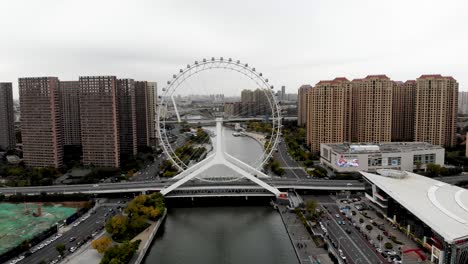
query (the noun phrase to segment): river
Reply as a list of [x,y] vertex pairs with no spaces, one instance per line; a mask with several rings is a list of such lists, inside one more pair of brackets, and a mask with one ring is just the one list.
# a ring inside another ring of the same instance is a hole
[[[151,247],[145,260],[144,264],[264,264],[294,264],[298,263],[295,253],[279,214],[268,206],[234,206],[230,205],[223,207],[169,208],[167,218]],[[226,151],[233,156],[251,164],[262,156],[262,148],[260,144],[250,137],[233,137],[231,129],[225,129],[223,133]],[[220,173],[220,171],[213,170],[214,173]]]

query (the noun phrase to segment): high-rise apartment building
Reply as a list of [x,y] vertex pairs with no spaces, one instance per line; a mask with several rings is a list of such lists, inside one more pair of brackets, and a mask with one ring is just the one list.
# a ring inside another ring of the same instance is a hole
[[457,102],[458,96],[458,82],[452,77],[447,77],[439,75],[423,75],[416,80],[415,107],[414,130],[414,140],[419,141],[428,142],[435,145],[450,147],[455,145],[456,141],[455,133],[456,129]]
[[416,87],[416,81],[412,80],[404,82],[394,82],[393,88],[392,99],[392,141],[398,142],[413,141],[414,137],[414,107]]
[[137,131],[135,93],[135,85],[133,79],[117,79],[118,102],[119,130],[120,155],[121,163],[134,157],[137,153]]
[[468,92],[464,91],[460,92],[459,91],[458,98],[458,113],[461,114],[468,114]]
[[298,126],[303,126],[306,124],[307,116],[307,99],[308,91],[313,87],[309,85],[303,85],[299,88],[298,93]]
[[385,75],[370,75],[363,79],[356,79],[352,81],[352,109],[353,115],[351,140],[355,142],[391,142],[392,122],[392,92],[393,82]]
[[280,101],[285,101],[286,99],[286,97],[285,86],[282,86],[281,89],[281,96]]
[[320,81],[314,88],[308,89],[307,103],[308,111],[307,119],[306,123],[307,127],[307,141],[310,146],[312,151],[316,152],[320,151],[320,143],[334,143],[348,141],[351,134],[350,120],[351,108],[351,82],[345,78],[335,78],[334,80],[328,81]]
[[79,81],[60,81],[60,96],[61,112],[63,132],[63,145],[81,145],[80,113],[79,90]]
[[41,77],[37,78],[19,78],[19,90],[21,110],[21,125],[23,148],[23,158],[26,165],[33,167],[62,167],[63,163],[63,146],[59,90],[59,80],[55,77]]
[[120,167],[120,159],[119,116],[117,80],[115,76],[86,76],[79,78],[80,92],[80,106],[81,136],[83,151],[83,163],[86,165],[92,165],[106,167]]
[[147,146],[156,146],[155,123],[155,115],[157,92],[157,82],[136,81],[135,86],[136,117],[137,145],[138,147]]
[[12,83],[0,83],[0,149],[6,150],[15,147],[15,142],[14,113],[13,102],[12,87]]
[[251,116],[266,115],[271,114],[271,107],[270,103],[272,103],[272,98],[269,98],[270,94],[261,89],[254,90],[242,90],[241,95],[241,102],[242,104],[240,116]]

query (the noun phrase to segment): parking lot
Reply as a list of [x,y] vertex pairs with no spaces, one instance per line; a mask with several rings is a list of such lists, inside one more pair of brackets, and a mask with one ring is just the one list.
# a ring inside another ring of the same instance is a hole
[[384,219],[383,215],[379,212],[365,200],[361,202],[350,201],[349,199],[342,199],[337,201],[337,205],[339,206],[341,215],[353,223],[353,227],[359,232],[360,236],[367,240],[368,244],[372,246],[387,262],[400,263],[431,263],[422,261],[430,256],[418,248],[415,242],[409,239],[392,224],[388,221]]

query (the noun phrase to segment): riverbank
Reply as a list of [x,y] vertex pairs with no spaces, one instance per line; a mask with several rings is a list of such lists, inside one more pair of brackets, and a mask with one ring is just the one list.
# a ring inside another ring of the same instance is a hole
[[241,132],[245,135],[256,140],[261,146],[262,148],[264,147],[266,142],[266,138],[265,135],[257,133],[251,132]]
[[134,261],[130,262],[134,264],[139,264],[143,261],[146,256],[148,249],[152,243],[154,238],[158,231],[160,226],[164,222],[167,215],[167,209],[165,209],[163,214],[161,218],[157,221],[152,223],[151,226],[150,226],[131,240],[133,242],[137,240],[141,240],[140,245],[135,255]]
[[278,211],[280,215],[288,235],[293,246],[298,259],[301,264],[316,263],[319,261],[323,264],[331,264],[333,263],[328,256],[327,251],[322,248],[318,248],[315,244],[312,238],[307,230],[298,218],[294,212],[290,212],[286,207],[282,205],[278,205]]

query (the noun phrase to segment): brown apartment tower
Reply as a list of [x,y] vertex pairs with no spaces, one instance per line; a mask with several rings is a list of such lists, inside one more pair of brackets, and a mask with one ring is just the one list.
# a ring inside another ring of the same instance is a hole
[[79,90],[79,81],[60,81],[60,96],[61,110],[63,133],[63,145],[81,145],[81,136],[80,113]]
[[370,75],[363,79],[354,79],[352,82],[352,126],[351,141],[356,142],[390,142],[392,129],[392,94],[393,82],[385,75]]
[[19,78],[19,91],[21,110],[21,123],[23,150],[23,158],[26,165],[33,167],[62,167],[63,163],[63,151],[62,132],[60,108],[59,87],[59,80],[55,77],[40,77],[38,78]]
[[404,82],[394,82],[393,88],[392,99],[392,141],[398,142],[413,141],[414,139],[414,107],[416,87],[416,81],[412,80]]
[[15,148],[15,139],[14,116],[13,104],[12,87],[12,83],[0,83],[0,149],[7,150],[5,149]]
[[309,85],[303,85],[299,88],[298,93],[298,126],[303,126],[306,124],[307,116],[307,95],[308,91],[313,87]]
[[133,79],[118,79],[117,82],[118,104],[119,127],[120,149],[120,156],[121,164],[125,161],[132,159],[137,153],[137,141],[136,118],[135,87],[135,83]]
[[457,112],[458,82],[452,77],[447,77],[439,75],[423,75],[416,80],[415,107],[414,130],[415,141],[422,141],[437,145],[448,147],[454,146],[456,142],[456,118]]
[[83,163],[86,165],[92,165],[106,167],[120,167],[119,121],[117,80],[115,76],[85,76],[79,78],[80,92],[80,108],[81,136],[83,151]]
[[155,126],[156,96],[157,86],[156,82],[138,81],[135,84],[136,117],[137,145],[139,148],[147,146],[151,146],[152,147],[156,146]]
[[307,141],[310,146],[312,151],[316,152],[320,151],[320,143],[331,143],[349,141],[351,130],[350,124],[351,104],[351,82],[345,78],[335,78],[334,80],[328,81],[321,81],[313,88],[309,89],[307,99],[308,113],[306,125],[307,125]]

